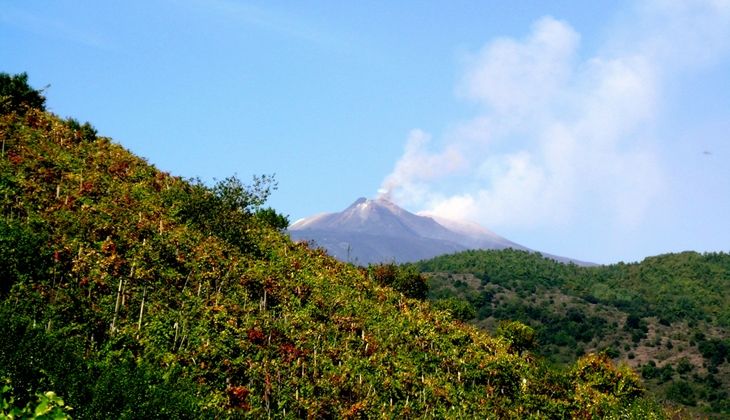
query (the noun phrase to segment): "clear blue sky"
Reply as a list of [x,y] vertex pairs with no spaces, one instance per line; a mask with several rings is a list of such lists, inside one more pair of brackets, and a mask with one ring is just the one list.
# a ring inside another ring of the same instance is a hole
[[5,1],[0,8],[0,72],[27,72],[34,87],[47,86],[48,107],[57,114],[91,122],[101,132],[170,173],[210,181],[234,174],[247,181],[254,174],[275,174],[280,184],[270,203],[293,220],[316,213],[341,210],[360,196],[376,197],[380,188],[410,211],[429,211],[456,218],[467,218],[527,247],[595,262],[637,261],[649,255],[686,250],[730,252],[730,1],[498,1],[400,2],[128,1]]

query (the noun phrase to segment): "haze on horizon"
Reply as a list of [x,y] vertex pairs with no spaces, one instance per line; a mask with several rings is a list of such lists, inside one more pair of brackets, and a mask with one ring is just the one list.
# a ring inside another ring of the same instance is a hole
[[92,2],[29,2],[7,5],[0,10],[1,72],[28,72],[34,86],[52,85],[46,93],[51,111],[93,123],[99,130],[168,172],[211,181],[236,173],[245,180],[252,174],[276,173],[280,188],[270,204],[295,220],[315,213],[340,211],[357,197],[383,194],[410,211],[474,221],[511,240],[547,252],[600,263],[639,260],[649,255],[686,250],[730,252],[730,59],[730,4],[729,0],[565,2],[558,4],[495,2],[487,6],[478,1],[443,6],[434,3],[365,5],[313,2],[306,5],[225,0],[172,2],[162,0],[109,6]]

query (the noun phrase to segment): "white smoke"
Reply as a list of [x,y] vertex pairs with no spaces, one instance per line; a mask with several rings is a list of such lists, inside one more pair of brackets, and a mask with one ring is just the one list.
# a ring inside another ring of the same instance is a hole
[[494,40],[468,58],[457,94],[480,104],[482,112],[441,136],[438,147],[431,146],[431,135],[414,129],[406,142],[405,152],[382,184],[383,193],[400,204],[449,218],[475,220],[491,227],[528,227],[557,225],[571,221],[578,215],[597,213],[619,226],[640,224],[654,200],[667,189],[666,169],[661,162],[653,127],[661,108],[664,89],[683,73],[710,64],[718,54],[726,53],[730,44],[730,1],[650,1],[642,3],[630,14],[630,21],[616,30],[603,49],[588,58],[580,58],[580,35],[567,23],[547,16],[536,21],[529,35],[521,40],[506,38]]

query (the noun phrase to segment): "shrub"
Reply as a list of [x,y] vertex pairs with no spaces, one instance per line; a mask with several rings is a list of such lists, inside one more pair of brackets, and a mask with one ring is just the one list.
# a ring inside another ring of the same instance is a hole
[[497,335],[504,338],[510,342],[510,351],[520,354],[525,351],[531,350],[535,348],[537,343],[535,330],[529,326],[517,321],[503,321],[500,324],[496,332]]
[[692,370],[693,366],[685,356],[678,361],[676,369],[677,373],[682,374],[688,373]]
[[65,420],[71,418],[68,413],[73,408],[66,405],[62,398],[51,391],[36,394],[36,402],[31,402],[24,406],[18,406],[13,394],[13,388],[10,381],[6,379],[4,384],[0,390],[0,418],[13,420],[14,418],[31,419],[42,419]]
[[427,297],[428,291],[428,286],[425,278],[419,273],[415,267],[399,267],[393,263],[383,264],[371,265],[368,269],[371,278],[378,284],[391,287],[409,297],[423,300]]
[[678,403],[690,406],[695,406],[697,403],[696,398],[693,387],[686,381],[675,381],[668,386],[666,391],[666,395],[667,399],[671,400]]
[[467,321],[476,317],[476,312],[472,305],[468,302],[454,297],[433,301],[433,307],[450,312],[454,318],[463,321]]

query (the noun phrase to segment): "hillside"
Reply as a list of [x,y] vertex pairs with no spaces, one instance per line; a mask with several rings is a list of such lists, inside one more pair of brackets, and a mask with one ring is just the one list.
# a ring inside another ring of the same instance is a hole
[[455,308],[460,317],[493,332],[500,320],[516,319],[536,328],[541,354],[558,364],[570,364],[587,352],[603,351],[619,363],[626,363],[641,372],[649,388],[656,396],[709,413],[730,413],[730,402],[727,391],[730,386],[730,255],[723,253],[700,254],[688,252],[650,257],[639,263],[589,267],[561,264],[534,254],[513,250],[498,251],[473,251],[441,257],[418,263],[417,268],[429,273],[430,297],[438,306]]
[[10,383],[2,391],[3,408],[28,404],[35,394],[52,389],[72,407],[71,414],[76,418],[400,417],[486,417],[520,418],[531,412],[547,417],[620,415],[663,416],[662,409],[644,397],[640,378],[626,367],[616,367],[603,356],[587,355],[571,367],[555,371],[539,361],[531,351],[529,331],[515,323],[499,338],[494,338],[396,290],[423,290],[422,276],[386,266],[368,271],[338,262],[320,250],[293,243],[281,231],[284,220],[272,210],[261,207],[274,185],[268,177],[256,178],[250,187],[231,177],[211,187],[166,174],[109,139],[98,135],[92,126],[46,113],[42,105],[14,99],[12,89],[0,91],[4,105],[0,123],[0,379]]

